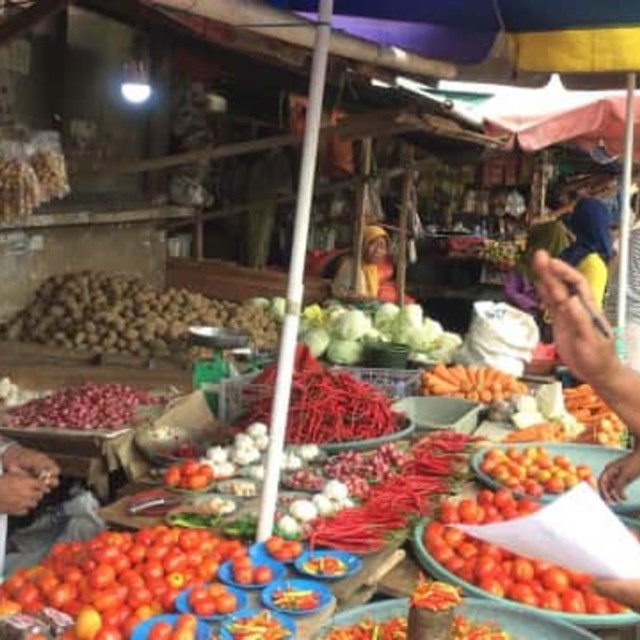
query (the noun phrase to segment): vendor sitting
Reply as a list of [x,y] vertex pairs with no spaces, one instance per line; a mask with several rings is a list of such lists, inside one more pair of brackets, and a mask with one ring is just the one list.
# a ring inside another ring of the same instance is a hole
[[343,258],[332,285],[332,294],[337,298],[350,298],[376,300],[384,302],[397,302],[398,293],[393,281],[394,271],[393,263],[390,257],[390,239],[386,231],[381,226],[366,226],[363,233],[362,256],[362,266],[356,278],[355,291],[351,287],[352,273],[354,265],[354,258],[350,256]]

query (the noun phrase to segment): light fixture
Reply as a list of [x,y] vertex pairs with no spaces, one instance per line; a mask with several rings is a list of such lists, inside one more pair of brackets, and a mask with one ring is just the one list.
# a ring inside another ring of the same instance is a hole
[[126,101],[133,104],[142,104],[148,101],[151,96],[152,91],[146,66],[146,64],[142,59],[132,60],[125,64],[123,78],[121,85],[121,94]]

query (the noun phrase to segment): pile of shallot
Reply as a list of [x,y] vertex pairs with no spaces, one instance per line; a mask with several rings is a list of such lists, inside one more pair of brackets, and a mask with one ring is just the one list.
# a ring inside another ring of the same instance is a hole
[[151,396],[148,392],[120,384],[85,384],[80,386],[61,389],[41,398],[35,399],[7,411],[3,418],[4,425],[10,427],[42,427],[78,430],[112,430],[124,427],[135,421],[138,408],[143,405],[151,405],[163,402],[164,398]]

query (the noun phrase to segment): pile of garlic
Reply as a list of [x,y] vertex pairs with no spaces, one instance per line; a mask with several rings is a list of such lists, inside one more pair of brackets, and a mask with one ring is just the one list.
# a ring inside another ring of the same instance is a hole
[[9,408],[21,405],[39,396],[40,394],[20,388],[17,384],[13,383],[8,377],[5,377],[0,380],[0,407],[4,407]]
[[277,522],[279,533],[288,538],[299,538],[303,535],[305,527],[318,517],[328,517],[334,515],[343,509],[354,506],[353,502],[349,497],[349,493],[347,485],[337,480],[331,480],[325,486],[322,492],[309,499],[299,499],[292,502],[287,512]]

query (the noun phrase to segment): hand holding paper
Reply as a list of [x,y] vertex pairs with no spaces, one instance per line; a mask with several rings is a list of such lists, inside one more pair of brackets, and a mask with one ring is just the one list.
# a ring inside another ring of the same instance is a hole
[[640,542],[636,539],[589,485],[582,483],[537,513],[507,522],[485,525],[455,525],[461,530],[471,536],[497,545],[517,554],[548,562],[599,578],[640,578]]

